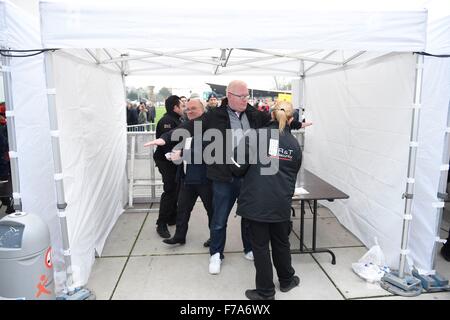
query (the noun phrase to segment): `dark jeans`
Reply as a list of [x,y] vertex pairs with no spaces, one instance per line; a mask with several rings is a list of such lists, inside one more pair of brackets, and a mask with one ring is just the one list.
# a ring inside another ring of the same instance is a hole
[[287,287],[291,282],[295,273],[291,263],[290,245],[288,236],[290,229],[290,221],[275,223],[267,223],[248,220],[250,227],[250,237],[254,258],[254,263],[256,270],[256,289],[260,295],[267,296],[273,296],[275,293],[275,288],[273,280],[273,271],[269,247],[269,242],[272,249],[272,257],[281,287]]
[[210,229],[213,212],[212,199],[212,183],[202,184],[185,184],[181,181],[178,202],[178,208],[176,222],[176,231],[174,237],[177,239],[181,239],[185,240],[188,229],[188,225],[192,210],[198,197],[200,197],[202,201],[208,216],[208,226]]
[[[223,253],[226,241],[226,230],[228,217],[233,206],[239,194],[242,180],[241,178],[233,178],[232,182],[227,182],[213,181],[212,185],[213,193],[213,205],[214,211],[210,231],[211,244],[210,245],[210,254],[220,253],[222,260],[224,256]],[[245,219],[241,219],[241,235],[245,253],[246,253],[252,250],[251,244],[248,235],[248,224]]]
[[159,214],[158,219],[156,223],[158,225],[162,224],[166,224],[170,222],[176,221],[177,209],[177,203],[179,188],[178,184],[176,180],[177,166],[171,162],[162,160],[155,160],[156,165],[158,169],[161,174],[163,183],[163,192],[161,196],[160,203]]

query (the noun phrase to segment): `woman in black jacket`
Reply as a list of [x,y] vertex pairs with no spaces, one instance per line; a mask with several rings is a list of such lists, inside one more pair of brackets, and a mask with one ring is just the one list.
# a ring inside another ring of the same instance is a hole
[[[290,132],[289,124],[293,119],[294,110],[291,104],[283,101],[275,104],[271,111],[272,121],[268,127],[257,130],[257,143],[246,143],[245,163],[232,168],[233,173],[238,175],[246,171],[238,200],[237,214],[248,221],[250,228],[250,238],[252,246],[256,271],[256,289],[245,291],[246,296],[251,300],[275,299],[275,290],[269,244],[272,248],[272,256],[280,284],[280,290],[285,293],[298,285],[300,281],[293,268],[291,262],[289,235],[291,227],[290,218],[292,197],[295,189],[297,174],[301,165],[302,155],[298,141]],[[249,164],[249,157],[258,155],[254,164]],[[237,160],[239,155],[234,155]]]

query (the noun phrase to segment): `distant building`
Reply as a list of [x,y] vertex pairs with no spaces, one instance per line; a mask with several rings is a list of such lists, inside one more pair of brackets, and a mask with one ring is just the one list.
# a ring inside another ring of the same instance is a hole
[[[283,100],[290,101],[291,91],[275,90],[265,90],[249,88],[250,100],[257,100],[266,99],[270,98],[271,102],[279,99]],[[216,93],[219,98],[222,98],[226,96],[226,85],[217,85],[219,84],[205,83],[211,87],[212,92]],[[210,93],[210,91],[206,96]]]

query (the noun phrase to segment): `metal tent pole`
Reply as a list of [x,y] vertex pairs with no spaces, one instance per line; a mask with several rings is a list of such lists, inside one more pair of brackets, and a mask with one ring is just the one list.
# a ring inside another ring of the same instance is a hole
[[300,89],[299,95],[300,99],[299,110],[299,121],[301,122],[302,117],[303,113],[304,104],[305,94],[305,90],[304,92],[305,86],[305,69],[304,60],[301,60],[300,65],[300,84],[299,91]]
[[[16,137],[15,120],[14,103],[12,93],[12,84],[10,64],[10,57],[2,55],[1,58],[2,63],[3,83],[5,95],[5,101],[7,124],[8,141],[11,172],[12,187],[14,203],[13,203],[15,211],[22,211],[22,206],[20,190],[19,175],[18,158]],[[7,49],[3,47],[0,49]]]
[[423,67],[424,59],[423,55],[416,55],[416,76],[413,107],[413,113],[411,125],[410,144],[409,152],[408,169],[406,192],[402,195],[405,200],[405,207],[403,219],[403,223],[401,247],[399,269],[399,277],[403,278],[406,260],[406,256],[408,252],[408,241],[411,217],[411,209],[414,192],[415,180],[415,173],[418,145],[419,122],[420,118],[421,96],[422,89]]

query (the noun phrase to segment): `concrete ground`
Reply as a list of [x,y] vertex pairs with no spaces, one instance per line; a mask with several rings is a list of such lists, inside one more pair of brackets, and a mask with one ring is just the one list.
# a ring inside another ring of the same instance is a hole
[[[212,275],[208,274],[209,254],[208,249],[203,247],[203,243],[209,236],[206,213],[199,201],[195,207],[191,217],[186,244],[181,246],[171,246],[164,244],[156,232],[157,204],[149,205],[136,205],[142,212],[125,212],[119,219],[107,241],[101,257],[96,259],[87,287],[96,293],[97,299],[148,300],[246,300],[244,293],[246,289],[254,288],[255,269],[253,263],[243,258],[240,230],[240,217],[235,217],[234,209],[229,218],[225,254],[220,275]],[[276,300],[306,300],[405,299],[450,300],[450,292],[426,293],[414,298],[406,298],[393,295],[374,284],[367,283],[352,271],[351,264],[359,259],[368,249],[359,240],[343,227],[328,209],[321,207],[319,211],[317,246],[331,248],[337,259],[336,265],[331,265],[331,256],[327,253],[292,255],[293,266],[301,280],[300,285],[287,293],[280,293],[275,271],[274,281],[277,287]],[[438,253],[436,260],[436,270],[449,280],[450,277],[450,263],[445,261]],[[299,213],[294,220],[294,231],[290,237],[292,248],[299,248]],[[307,213],[305,231],[306,246],[311,247],[312,215]],[[442,237],[446,237],[450,223],[448,213],[442,227]],[[170,227],[171,234],[175,232],[175,227]]]

